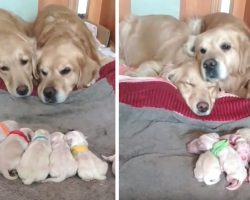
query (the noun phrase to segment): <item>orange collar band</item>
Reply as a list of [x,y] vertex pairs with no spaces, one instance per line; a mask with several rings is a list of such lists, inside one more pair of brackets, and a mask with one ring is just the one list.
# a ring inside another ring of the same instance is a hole
[[10,129],[3,123],[0,122],[0,128],[6,136],[10,133]]

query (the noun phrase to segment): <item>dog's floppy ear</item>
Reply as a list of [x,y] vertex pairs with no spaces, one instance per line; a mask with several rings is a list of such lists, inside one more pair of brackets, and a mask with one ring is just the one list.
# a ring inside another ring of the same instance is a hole
[[33,77],[37,80],[39,79],[39,75],[37,69],[37,59],[38,61],[37,56],[36,42],[33,38],[33,51],[31,60]]
[[168,67],[170,66],[166,67],[165,67],[162,72],[161,75],[161,77],[172,82],[173,83],[174,83],[178,80],[182,73],[181,67],[171,68]]
[[88,56],[86,54],[85,58],[79,59],[79,73],[77,85],[77,88],[88,87],[89,83],[90,83],[94,80],[98,79],[99,72],[99,68],[100,68],[99,64]]
[[239,69],[239,73],[243,75],[244,74],[245,74],[247,69],[250,68],[250,42],[247,42],[243,43],[243,41],[240,47],[239,56],[240,62]]

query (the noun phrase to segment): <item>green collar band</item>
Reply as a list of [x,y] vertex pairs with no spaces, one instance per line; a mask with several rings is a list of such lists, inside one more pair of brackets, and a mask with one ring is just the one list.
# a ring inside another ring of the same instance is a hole
[[48,140],[48,138],[44,136],[37,136],[33,138],[32,141],[39,140]]
[[218,157],[218,154],[224,149],[229,146],[229,141],[226,139],[222,140],[221,140],[215,143],[210,151],[211,151],[211,152],[214,156]]

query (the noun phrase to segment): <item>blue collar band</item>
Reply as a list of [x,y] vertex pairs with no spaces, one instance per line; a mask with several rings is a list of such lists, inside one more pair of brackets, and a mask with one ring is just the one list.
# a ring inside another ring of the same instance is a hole
[[48,138],[44,136],[35,136],[32,140],[32,141],[39,140],[48,140]]

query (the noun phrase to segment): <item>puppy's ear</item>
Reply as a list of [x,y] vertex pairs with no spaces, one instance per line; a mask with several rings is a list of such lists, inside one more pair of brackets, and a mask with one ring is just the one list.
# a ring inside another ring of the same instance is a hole
[[65,134],[64,139],[71,148],[72,142],[72,138],[69,139],[69,137],[68,139],[66,135]]
[[79,59],[79,74],[77,84],[77,88],[88,87],[89,84],[94,80],[98,79],[100,66],[96,61],[92,59],[88,56],[86,55],[85,59]]

